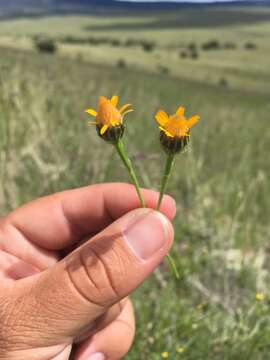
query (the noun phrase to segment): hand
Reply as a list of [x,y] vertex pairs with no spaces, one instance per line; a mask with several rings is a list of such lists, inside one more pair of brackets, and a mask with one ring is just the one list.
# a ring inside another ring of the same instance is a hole
[[[134,188],[126,184],[103,184],[64,192],[39,199],[16,210],[0,220],[0,359],[17,360],[68,360],[71,355],[75,360],[107,359],[112,360],[121,358],[128,352],[134,337],[134,321],[132,305],[127,298],[158,265],[167,253],[173,241],[173,229],[170,220],[175,216],[175,202],[169,197],[165,197],[161,211],[165,215],[149,209],[139,209],[139,204]],[[157,202],[158,194],[153,191],[143,191],[148,208],[154,208]]]

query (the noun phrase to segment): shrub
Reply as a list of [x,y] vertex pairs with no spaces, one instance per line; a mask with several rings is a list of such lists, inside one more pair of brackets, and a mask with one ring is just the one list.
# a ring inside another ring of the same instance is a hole
[[197,44],[193,42],[188,45],[188,49],[193,52],[193,51],[197,51]]
[[152,42],[144,41],[141,42],[142,47],[145,52],[149,52],[153,51],[153,50],[155,46],[156,45]]
[[163,65],[159,65],[158,69],[161,74],[169,74],[170,70],[169,72],[169,68]]
[[190,55],[191,59],[194,59],[195,60],[199,58],[199,54],[198,51],[195,50],[191,52]]
[[121,42],[117,39],[111,39],[111,45],[114,47],[120,47],[121,46]]
[[129,38],[131,39],[127,39],[123,45],[127,47],[131,47],[140,46],[144,51],[149,52],[153,51],[156,45],[155,43],[150,41],[139,39],[133,39]]
[[55,41],[53,39],[49,38],[37,38],[35,41],[35,45],[38,50],[39,51],[41,52],[53,54],[54,53],[57,51],[57,45]]
[[185,51],[181,51],[179,54],[180,57],[183,58],[187,58],[188,56],[187,52]]
[[116,66],[121,69],[123,69],[127,67],[127,64],[125,60],[123,59],[119,59],[117,62]]
[[127,39],[124,45],[127,47],[131,47],[136,46],[138,45],[138,41],[133,39]]
[[245,49],[250,50],[255,50],[257,48],[256,44],[251,42],[247,42],[244,46]]
[[202,49],[207,51],[210,50],[217,50],[221,48],[220,44],[218,40],[210,40],[202,44]]
[[219,83],[219,85],[223,87],[227,87],[228,86],[228,82],[226,78],[220,78]]

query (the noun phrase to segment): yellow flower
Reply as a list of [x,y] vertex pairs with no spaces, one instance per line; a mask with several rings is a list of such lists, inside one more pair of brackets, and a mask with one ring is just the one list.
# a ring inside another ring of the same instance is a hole
[[124,115],[134,110],[128,109],[132,104],[127,104],[123,105],[120,109],[117,109],[117,105],[119,100],[119,96],[113,96],[110,100],[102,95],[99,99],[98,111],[90,108],[85,111],[90,115],[95,117],[95,120],[88,123],[98,126],[99,131],[100,135],[104,135],[106,131],[112,127],[121,126],[123,122]]
[[176,350],[177,353],[184,353],[185,349],[186,348],[181,347],[177,347]]
[[175,114],[169,116],[164,110],[160,110],[156,113],[155,118],[159,125],[160,130],[164,132],[168,137],[184,138],[189,136],[189,132],[192,126],[194,126],[198,122],[200,117],[197,115],[192,117],[188,119],[184,116],[185,111],[184,107],[180,106],[177,110]]
[[161,355],[162,358],[167,359],[169,357],[169,353],[167,352],[162,352]]
[[265,299],[265,295],[262,293],[257,293],[256,296],[256,300],[259,301],[264,301]]

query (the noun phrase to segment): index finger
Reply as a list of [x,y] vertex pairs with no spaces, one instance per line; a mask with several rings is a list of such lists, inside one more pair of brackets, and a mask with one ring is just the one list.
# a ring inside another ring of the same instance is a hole
[[[88,235],[92,235],[100,231],[114,221],[133,209],[140,207],[140,203],[133,185],[118,183],[108,183],[106,184],[95,185],[62,192],[49,196],[41,198],[21,207],[8,215],[4,220],[4,223],[13,226],[22,233],[24,237],[45,249],[50,250],[60,250],[75,243]],[[171,220],[175,214],[175,202],[171,197],[165,196],[162,206],[160,211]],[[155,208],[158,200],[158,193],[150,190],[141,190],[145,199],[147,207],[151,208]]]

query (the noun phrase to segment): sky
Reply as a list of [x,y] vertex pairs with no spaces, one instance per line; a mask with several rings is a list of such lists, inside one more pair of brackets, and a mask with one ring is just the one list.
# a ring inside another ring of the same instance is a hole
[[178,3],[184,2],[201,3],[210,2],[208,3],[215,2],[225,2],[242,1],[257,1],[255,0],[126,0],[124,1],[137,2],[180,2]]

